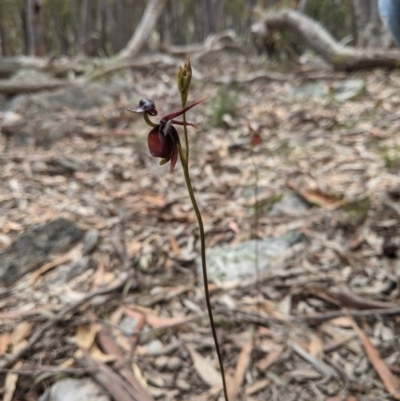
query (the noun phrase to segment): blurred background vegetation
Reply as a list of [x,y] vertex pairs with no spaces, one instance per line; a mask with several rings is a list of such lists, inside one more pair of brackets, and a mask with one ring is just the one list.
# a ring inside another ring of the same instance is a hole
[[[0,0],[0,39],[2,56],[10,56],[23,54],[40,56],[49,55],[61,55],[74,56],[80,53],[89,56],[109,57],[124,48],[137,27],[149,0]],[[286,0],[201,0],[193,2],[192,0],[167,0],[166,5],[146,48],[152,50],[168,44],[180,45],[201,42],[211,33],[232,27],[237,34],[247,37],[251,23],[261,17],[263,12],[284,7],[297,8],[301,2],[305,5],[304,10],[309,16],[318,20],[339,40],[350,35],[356,38],[351,0],[310,0],[306,1]],[[33,44],[29,30],[36,32],[33,36],[38,43]]]

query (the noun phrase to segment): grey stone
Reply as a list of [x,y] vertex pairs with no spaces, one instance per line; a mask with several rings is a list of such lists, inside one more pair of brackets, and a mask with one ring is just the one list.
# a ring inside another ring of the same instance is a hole
[[334,96],[336,100],[343,101],[354,99],[359,97],[365,95],[366,91],[366,85],[364,79],[352,79],[340,81],[333,83],[332,87],[334,91]]
[[149,354],[154,355],[159,353],[163,351],[164,349],[164,347],[160,340],[156,339],[154,339],[145,344],[144,347]]
[[176,357],[171,357],[168,359],[167,368],[170,371],[176,371],[180,369],[182,365],[182,360],[179,358],[175,356]]
[[157,358],[156,357],[155,364],[156,368],[160,370],[164,370],[167,367],[169,359],[167,356],[161,356]]
[[39,401],[111,401],[110,397],[102,387],[89,378],[81,379],[76,379],[66,378],[55,383],[49,388],[45,392],[39,399]]
[[33,270],[41,264],[48,262],[51,256],[64,252],[71,248],[77,241],[83,237],[84,231],[71,221],[63,218],[59,218],[42,225],[29,229],[9,246],[0,252],[0,258],[1,262],[0,269],[0,284],[4,285],[8,285],[14,282],[20,277]]
[[290,95],[298,100],[305,99],[318,99],[326,97],[329,95],[329,88],[327,84],[317,82],[319,83],[311,83],[295,87],[292,87],[290,91]]
[[83,255],[88,255],[92,253],[96,247],[97,246],[100,235],[99,231],[97,230],[90,230],[85,234],[84,239],[84,243],[83,252],[82,250]]
[[121,321],[118,326],[123,331],[125,335],[132,335],[135,331],[137,324],[137,319],[134,318],[129,316],[125,316]]
[[[215,279],[219,281],[230,281],[255,275],[256,257],[256,240],[250,240],[239,244],[216,247],[207,250],[207,266],[208,276],[211,280]],[[277,257],[290,247],[299,242],[305,240],[304,234],[295,231],[289,232],[282,236],[275,238],[266,238],[258,241],[258,258],[260,271],[268,270],[270,260]],[[200,278],[201,276],[201,264],[199,259],[197,264]]]
[[289,191],[284,193],[280,201],[274,203],[269,214],[271,216],[286,215],[284,214],[293,215],[298,215],[308,210],[310,206],[299,197],[292,192]]

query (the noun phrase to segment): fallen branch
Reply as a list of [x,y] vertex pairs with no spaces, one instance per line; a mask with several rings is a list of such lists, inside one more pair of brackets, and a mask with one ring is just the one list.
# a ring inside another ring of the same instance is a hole
[[45,90],[51,90],[61,88],[66,86],[71,85],[71,82],[66,80],[51,80],[47,82],[19,82],[15,80],[0,80],[0,92],[10,96],[22,93],[31,92],[37,92]]
[[271,13],[265,16],[262,21],[266,26],[265,32],[271,32],[286,29],[293,31],[298,35],[303,38],[306,43],[336,69],[350,71],[362,69],[367,69],[379,67],[388,68],[397,68],[400,61],[400,53],[397,49],[393,51],[373,49],[358,49],[340,44],[320,23],[299,12],[293,10],[287,9],[279,12]]

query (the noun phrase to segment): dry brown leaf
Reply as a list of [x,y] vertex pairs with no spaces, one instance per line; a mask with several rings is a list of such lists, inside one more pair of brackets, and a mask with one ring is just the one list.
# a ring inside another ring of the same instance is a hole
[[233,381],[231,385],[228,389],[229,400],[233,401],[236,400],[237,395],[240,388],[242,384],[251,359],[251,354],[253,347],[253,338],[250,338],[247,342],[243,347],[239,356],[238,359],[234,376]]
[[[3,401],[12,401],[19,375],[16,373],[7,373],[4,384],[4,390]],[[18,361],[13,367],[13,369],[17,370],[18,369],[23,365],[22,361]]]
[[268,353],[267,357],[261,360],[257,363],[257,368],[262,372],[264,372],[277,361],[280,356],[282,352],[283,348],[277,346],[277,348]]
[[293,295],[289,294],[286,296],[279,302],[278,307],[278,311],[285,316],[289,316],[290,314],[292,303],[292,296]]
[[310,203],[321,207],[326,210],[333,210],[343,205],[344,201],[344,196],[338,196],[327,194],[318,189],[304,189],[298,188],[296,184],[292,182],[287,182],[287,186],[291,189],[296,192],[306,200]]
[[327,340],[323,345],[323,351],[328,353],[344,345],[356,337],[353,331],[351,335],[345,335],[337,331],[336,327],[328,324],[322,324],[321,329],[324,333],[328,334],[331,339]]
[[31,324],[27,322],[21,322],[14,330],[11,335],[11,342],[14,348],[19,344],[25,340],[31,333],[33,328]]
[[286,316],[281,313],[278,309],[276,304],[275,303],[268,300],[266,300],[260,303],[260,307],[271,316],[276,318],[282,321],[284,321],[288,318]]
[[81,325],[77,327],[75,338],[75,341],[78,347],[86,350],[90,349],[94,342],[96,335],[99,331],[101,326],[94,324],[90,325]]
[[344,201],[343,196],[337,196],[326,194],[318,190],[304,190],[299,193],[309,202],[317,205],[327,210],[333,210],[343,205]]
[[129,308],[125,307],[124,306],[123,311],[124,313],[129,316],[139,321],[144,319],[144,312],[145,314],[149,313],[147,311],[145,312],[133,310]]
[[393,374],[388,366],[385,362],[381,357],[378,350],[371,342],[368,337],[358,326],[354,320],[352,320],[352,325],[355,331],[359,337],[363,345],[369,360],[383,382],[387,390],[391,395],[391,396],[397,400],[400,400],[400,380],[395,376]]
[[146,379],[138,365],[136,363],[132,363],[132,371],[134,375],[134,376],[143,388],[148,388],[148,385]]
[[206,384],[210,387],[217,386],[222,386],[221,374],[213,367],[212,363],[208,361],[204,358],[190,345],[185,345],[191,356],[194,366],[194,368],[198,375],[203,381]]
[[337,318],[336,318],[329,320],[329,323],[335,326],[347,328],[352,327],[352,319],[348,317],[339,317]]
[[170,245],[172,252],[176,255],[180,255],[181,251],[181,250],[178,243],[176,238],[171,231],[169,234],[169,239]]
[[166,326],[174,325],[178,325],[178,324],[187,322],[188,321],[188,317],[186,316],[170,318],[166,317],[162,317],[153,315],[146,315],[146,320],[149,325],[154,328],[158,328]]
[[74,365],[75,361],[73,358],[68,358],[59,365],[59,368],[68,368]]
[[249,396],[253,395],[262,390],[266,388],[270,382],[270,380],[268,379],[264,379],[255,382],[251,385],[246,388],[245,393],[248,397]]
[[124,312],[124,308],[121,306],[120,306],[113,312],[111,314],[108,320],[112,325],[118,325],[122,317]]
[[116,360],[116,356],[103,353],[97,346],[96,344],[93,344],[90,348],[89,352],[91,357],[96,361],[106,363],[111,362]]
[[1,335],[0,336],[0,357],[6,353],[8,348],[11,343],[11,336],[9,333],[5,333]]
[[52,269],[62,264],[67,263],[71,260],[71,256],[68,252],[68,254],[62,255],[57,257],[53,260],[43,265],[32,273],[30,277],[30,281],[33,285],[39,277],[43,274]]
[[323,353],[324,355],[323,347],[324,349],[322,337],[320,332],[316,332],[318,333],[313,334],[309,345],[309,352],[311,355],[320,359],[323,359]]

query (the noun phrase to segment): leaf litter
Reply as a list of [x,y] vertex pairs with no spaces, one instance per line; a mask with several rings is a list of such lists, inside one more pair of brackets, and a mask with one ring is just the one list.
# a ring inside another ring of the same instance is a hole
[[[230,282],[215,282],[210,286],[224,361],[228,374],[232,399],[241,400],[342,400],[399,399],[400,333],[399,275],[400,223],[400,150],[398,142],[399,72],[370,71],[351,74],[324,72],[318,82],[329,89],[316,98],[294,96],[313,78],[313,73],[300,66],[284,80],[232,81],[225,90],[238,100],[225,110],[215,81],[231,65],[249,72],[259,69],[258,60],[225,51],[202,57],[196,68],[203,72],[211,65],[208,82],[194,83],[192,98],[209,97],[189,118],[199,129],[189,131],[193,145],[192,178],[206,225],[207,246],[237,244],[252,239],[255,209],[258,214],[257,238],[276,237],[297,229],[308,241],[297,245],[257,277],[260,294],[256,293],[256,274]],[[89,376],[100,383],[115,400],[214,400],[221,391],[216,358],[205,309],[204,295],[198,281],[195,261],[199,247],[195,218],[185,193],[182,176],[155,164],[146,147],[146,132],[139,118],[125,111],[145,95],[154,99],[161,114],[178,107],[174,68],[162,70],[144,68],[125,75],[138,89],[129,100],[125,94],[117,103],[88,111],[64,110],[58,112],[59,121],[72,121],[75,128],[67,135],[46,145],[46,138],[37,138],[41,146],[18,147],[2,136],[0,204],[0,247],[2,251],[29,229],[63,218],[92,234],[37,262],[34,269],[0,290],[0,381],[5,383],[3,399],[36,399],[62,375]],[[358,96],[335,98],[335,85],[350,79],[363,80],[365,90]],[[270,210],[289,190],[308,207]],[[263,138],[252,153],[258,172],[259,200],[254,200],[254,167],[251,157],[251,132],[249,125]],[[215,109],[224,111],[220,127],[210,126],[210,121],[216,121]]]

